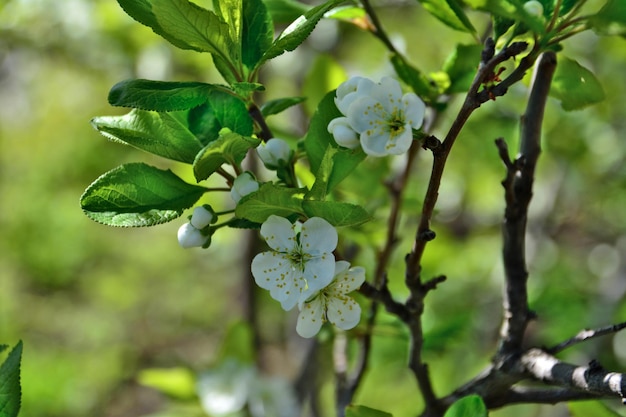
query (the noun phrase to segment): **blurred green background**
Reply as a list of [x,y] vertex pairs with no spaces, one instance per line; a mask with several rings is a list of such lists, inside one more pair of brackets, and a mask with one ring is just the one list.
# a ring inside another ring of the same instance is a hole
[[[88,125],[93,116],[126,113],[107,104],[107,91],[116,82],[129,78],[221,82],[207,55],[178,50],[124,14],[114,0],[6,0],[0,3],[0,344],[24,340],[22,417],[139,416],[167,409],[169,400],[163,395],[136,382],[141,369],[184,365],[200,371],[212,365],[229,323],[241,319],[245,310],[240,282],[243,235],[219,233],[209,250],[181,250],[175,236],[182,221],[147,229],[115,229],[93,223],[83,215],[77,202],[85,187],[101,174],[124,162],[141,161],[165,167],[191,179],[187,166],[169,164],[136,150],[108,142]],[[571,114],[562,111],[557,100],[549,100],[544,131],[544,151],[540,163],[529,228],[530,302],[540,317],[530,328],[530,341],[551,346],[583,329],[626,320],[626,145],[625,68],[626,40],[617,38],[598,38],[589,32],[567,42],[563,53],[593,70],[606,88],[606,102]],[[429,296],[426,316],[427,352],[438,393],[445,394],[486,366],[493,351],[500,322],[501,279],[499,226],[503,209],[501,182],[504,172],[492,141],[502,135],[515,150],[518,119],[523,110],[526,87],[518,85],[505,97],[485,104],[469,122],[453,152],[441,192],[435,228],[439,238],[428,247],[423,270],[427,276],[446,274],[450,280]],[[392,73],[383,46],[365,32],[334,21],[323,21],[303,47],[272,62],[263,74],[268,99],[293,95],[309,95],[306,105],[270,120],[274,131],[293,140],[306,131],[306,120],[323,94],[351,74],[378,78]],[[356,402],[394,412],[397,417],[414,415],[419,409],[419,395],[405,366],[407,336],[393,319],[383,315],[375,332],[373,364]],[[394,42],[424,71],[438,71],[456,43],[472,43],[471,37],[451,31],[431,18],[416,3],[398,1],[380,11]],[[285,315],[263,294],[266,370],[273,375],[293,376],[306,344],[293,335],[294,316]],[[590,342],[565,353],[562,357],[583,364],[596,357],[608,369],[626,370],[626,333]],[[384,220],[385,193],[377,200],[359,201],[359,189],[372,186],[365,179],[380,168],[380,161],[367,161],[359,175],[345,183],[346,196],[373,209]],[[414,230],[416,209],[422,197],[429,169],[429,157],[423,153],[406,201],[405,230]],[[567,407],[524,405],[496,412],[497,416],[568,416]],[[400,243],[390,275],[392,288],[402,295],[402,258],[410,248],[410,232]],[[380,229],[372,226],[346,233],[349,239],[374,244],[383,237]],[[460,102],[456,97],[433,133],[442,136]],[[373,266],[373,250],[363,250],[354,263]],[[474,14],[476,27],[485,28],[485,16]]]

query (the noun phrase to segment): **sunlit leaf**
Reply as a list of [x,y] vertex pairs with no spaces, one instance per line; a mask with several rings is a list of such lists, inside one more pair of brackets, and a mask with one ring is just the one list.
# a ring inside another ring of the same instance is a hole
[[253,364],[256,353],[254,350],[253,333],[249,323],[243,321],[239,321],[229,325],[225,336],[222,340],[217,358],[217,362],[223,362],[229,359],[234,359],[243,364]]
[[137,379],[140,384],[147,387],[153,388],[171,397],[182,400],[193,400],[196,396],[196,378],[193,372],[186,368],[178,367],[172,368],[151,368],[140,370]]
[[471,44],[473,45],[457,45],[453,53],[449,56],[444,64],[443,69],[448,75],[451,83],[447,91],[449,93],[457,93],[467,91],[476,73],[481,58],[481,54],[483,47],[479,45]]
[[487,409],[481,397],[477,395],[469,395],[458,400],[448,409],[444,416],[445,417],[487,417],[488,415]]
[[240,164],[243,159],[246,155],[248,150],[257,146],[260,144],[260,140],[255,138],[245,137],[233,132],[229,132],[222,135],[216,140],[208,144],[202,151],[198,153],[193,165],[194,174],[198,182],[207,178],[225,163],[236,165]]
[[602,86],[593,73],[574,60],[562,57],[560,57],[551,86],[550,94],[560,100],[562,105],[563,109],[568,111],[581,109],[587,106],[601,102],[606,97]]
[[335,227],[354,226],[362,224],[370,220],[371,216],[363,207],[353,204],[343,202],[329,201],[303,200],[302,205],[305,212],[308,217],[322,217]]
[[[23,343],[21,341],[16,344],[0,367],[0,416],[5,417],[17,417],[21,406],[21,394],[20,369]],[[5,350],[0,348],[0,351]]]
[[275,215],[283,217],[287,217],[294,214],[303,214],[302,203],[303,190],[282,187],[271,183],[266,183],[261,185],[259,190],[243,197],[237,205],[235,212],[235,216],[257,223],[263,223],[271,215]]
[[174,45],[182,49],[190,49],[198,51],[214,53],[223,57],[231,57],[230,52],[236,52],[236,48],[232,48],[234,40],[230,38],[229,26],[214,13],[198,6],[186,0],[117,0],[126,13],[139,22],[152,28],[154,32],[160,35]]
[[348,405],[345,410],[345,416],[348,417],[392,417],[392,414],[365,406],[361,405]]
[[272,59],[282,54],[286,51],[292,51],[302,43],[311,33],[319,21],[323,18],[325,13],[345,0],[330,0],[325,3],[309,10],[297,19],[284,30],[262,57],[261,62]]
[[131,107],[146,110],[166,112],[190,109],[204,103],[208,98],[210,92],[217,89],[225,89],[225,86],[220,86],[198,82],[172,82],[156,81],[141,79],[132,79],[120,82],[113,86],[109,93],[108,99],[110,104],[114,106]]
[[136,227],[149,226],[170,221],[180,216],[184,209],[191,207],[204,193],[207,189],[194,185],[188,184],[169,170],[163,170],[141,163],[129,163],[118,167],[104,174],[93,182],[82,195],[80,200],[81,206],[87,216],[95,221],[112,226]]
[[457,0],[418,0],[426,10],[446,25],[456,30],[466,32],[472,34],[476,34],[476,30],[463,10]]
[[199,141],[173,114],[139,110],[133,110],[127,114],[120,116],[109,116],[95,117],[91,122],[93,127],[110,140],[127,144],[142,150],[170,159],[192,164],[197,153],[202,149],[202,145]]

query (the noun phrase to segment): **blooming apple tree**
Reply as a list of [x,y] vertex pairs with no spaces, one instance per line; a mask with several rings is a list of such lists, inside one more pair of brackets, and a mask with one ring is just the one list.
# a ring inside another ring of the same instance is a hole
[[[466,33],[472,44],[459,45],[440,72],[426,74],[394,45],[370,0],[330,0],[313,7],[260,0],[214,0],[210,10],[187,0],[117,0],[126,13],[180,49],[209,54],[225,82],[219,84],[131,79],[113,85],[108,98],[111,105],[132,108],[125,116],[94,117],[92,124],[104,137],[189,166],[196,183],[191,183],[173,172],[142,163],[126,163],[95,179],[80,198],[83,211],[94,221],[112,226],[137,227],[179,221],[178,242],[184,248],[200,247],[211,251],[213,235],[231,230],[255,230],[255,252],[242,260],[247,274],[241,285],[256,284],[284,309],[298,316],[291,330],[304,339],[320,338],[336,344],[334,369],[337,376],[335,404],[338,415],[371,416],[388,414],[352,403],[366,375],[377,308],[383,307],[404,325],[411,341],[408,365],[421,393],[421,400],[406,398],[425,416],[442,416],[450,408],[473,410],[468,415],[486,415],[487,410],[521,402],[543,403],[606,397],[624,397],[626,380],[601,368],[570,365],[554,357],[565,345],[550,348],[526,347],[524,333],[533,315],[528,306],[524,241],[527,214],[540,147],[541,124],[548,91],[568,110],[581,108],[602,100],[601,86],[591,72],[571,59],[553,84],[561,42],[589,29],[603,35],[626,33],[626,12],[622,0],[609,0],[590,10],[587,0],[418,0],[427,12],[452,29]],[[491,364],[469,382],[444,395],[436,393],[422,352],[424,344],[423,318],[426,296],[446,280],[446,276],[424,277],[421,264],[428,245],[437,235],[433,216],[448,157],[470,116],[486,102],[497,100],[533,71],[526,113],[522,119],[519,156],[511,160],[505,140],[499,139],[493,153],[504,162],[505,216],[503,228],[504,308],[499,343]],[[388,75],[374,81],[357,72],[323,97],[306,126],[306,134],[299,140],[274,137],[271,117],[303,102],[302,97],[284,97],[267,101],[259,73],[272,59],[300,47],[322,18],[360,26],[388,49]],[[267,402],[259,408],[259,394],[250,387],[270,387],[257,372],[247,372],[230,363],[217,369],[237,369],[199,378],[199,391],[207,412],[217,416],[248,408],[250,415],[263,415],[263,409],[277,408],[276,396],[288,396],[285,387],[266,395]],[[364,166],[374,159],[384,160],[378,181],[364,186],[387,189],[387,201],[378,205],[342,186]],[[400,210],[419,153],[432,156],[430,176],[418,180],[427,185],[423,200],[410,213]],[[207,399],[227,372],[231,391],[242,385],[248,387],[224,408]],[[450,97],[463,96],[463,104],[439,138],[433,134],[444,113],[451,113]],[[306,407],[305,395],[297,395],[275,415],[295,415],[295,408]],[[390,273],[394,251],[405,251],[403,277]],[[372,250],[379,255],[369,267],[353,263],[359,250]],[[294,21],[275,37],[274,17],[281,11]],[[618,331],[624,325],[589,332],[587,337]],[[410,247],[398,247],[399,235],[413,236]],[[488,23],[484,33],[478,33],[472,18]],[[540,384],[530,391],[516,385],[524,380]],[[252,326],[257,348],[263,344],[257,328]],[[396,294],[388,284],[392,281],[404,287]],[[344,349],[348,340],[358,353]],[[187,221],[179,218],[193,207]],[[354,363],[349,373],[344,362]]]

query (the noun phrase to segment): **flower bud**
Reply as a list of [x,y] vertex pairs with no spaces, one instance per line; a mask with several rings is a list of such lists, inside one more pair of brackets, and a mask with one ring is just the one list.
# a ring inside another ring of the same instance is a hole
[[264,164],[269,169],[277,169],[281,164],[284,165],[290,161],[292,155],[292,151],[289,146],[284,140],[276,138],[272,138],[265,143],[260,145],[257,149],[257,153]]
[[181,247],[185,248],[198,247],[202,246],[208,241],[209,237],[204,235],[196,228],[190,223],[185,223],[179,228],[178,233],[178,240]]
[[232,188],[230,193],[232,198],[235,203],[239,202],[241,198],[259,189],[259,184],[254,177],[250,172],[244,172],[234,180]]
[[334,138],[338,145],[348,148],[352,149],[357,147],[360,143],[358,134],[351,128],[347,118],[345,117],[339,117],[330,121],[328,128],[328,132],[332,134]]
[[202,229],[209,225],[213,219],[214,215],[214,211],[210,210],[210,206],[199,206],[194,209],[192,216],[190,220],[191,225],[197,229]]
[[535,0],[531,0],[524,3],[523,7],[528,14],[538,17],[543,17],[543,10],[544,12],[543,6],[539,1]]

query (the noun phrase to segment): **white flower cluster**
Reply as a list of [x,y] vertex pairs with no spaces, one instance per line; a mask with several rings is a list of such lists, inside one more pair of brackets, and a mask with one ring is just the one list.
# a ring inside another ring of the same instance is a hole
[[215,214],[210,206],[204,204],[203,206],[195,207],[189,222],[181,226],[178,231],[178,239],[180,246],[184,248],[201,247],[207,243],[210,238],[211,237],[202,231],[202,230],[210,224],[214,220]]
[[271,250],[257,255],[253,260],[251,269],[256,282],[260,287],[270,291],[271,297],[280,302],[283,309],[288,311],[298,305],[300,312],[296,330],[302,337],[311,337],[318,333],[323,323],[329,321],[339,328],[345,330],[355,327],[359,322],[361,310],[358,304],[346,294],[360,287],[365,279],[365,270],[359,267],[350,268],[348,262],[343,261],[335,262],[333,252],[337,245],[338,237],[336,230],[324,219],[317,217],[310,218],[302,224],[299,232],[287,219],[272,215],[261,225],[261,235],[265,239]]
[[338,145],[348,148],[355,148],[360,145],[366,154],[379,157],[389,155],[399,155],[407,151],[413,142],[413,129],[419,129],[422,125],[425,113],[425,104],[418,96],[413,93],[402,94],[401,86],[397,80],[386,76],[378,83],[362,77],[353,77],[342,84],[337,88],[335,101],[336,106],[343,116],[333,119],[328,126],[328,130],[333,136]]

